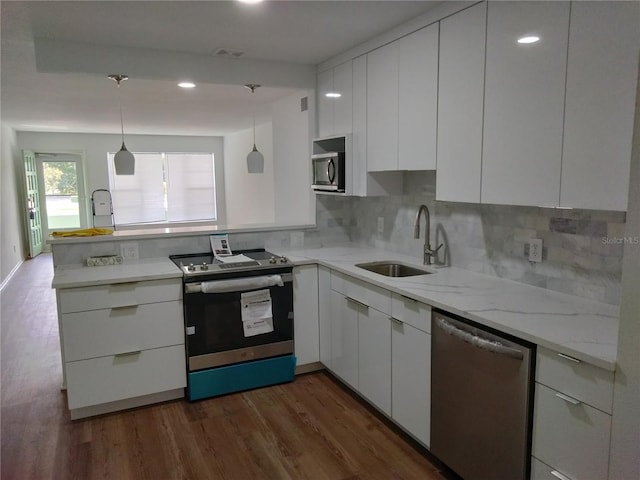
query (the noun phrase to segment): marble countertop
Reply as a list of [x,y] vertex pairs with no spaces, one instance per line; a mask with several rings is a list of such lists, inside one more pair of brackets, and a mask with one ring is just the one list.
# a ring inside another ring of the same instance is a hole
[[54,268],[54,275],[52,283],[52,288],[71,288],[98,285],[149,280],[171,278],[182,278],[182,271],[166,256],[165,258],[145,259],[134,261],[126,261],[119,265],[89,267],[79,264],[58,266]]
[[520,283],[452,267],[429,267],[433,274],[399,278],[392,278],[369,272],[354,265],[358,263],[386,260],[392,260],[423,267],[416,258],[368,247],[344,246],[297,250],[280,249],[274,252],[288,257],[297,264],[317,263],[392,291],[418,300],[440,309],[450,312],[523,339],[574,357],[607,370],[614,371],[616,366],[619,307]]
[[[438,308],[548,348],[561,352],[610,371],[616,370],[619,307],[491,276],[484,275],[453,267],[429,267],[433,274],[399,278],[391,278],[370,272],[354,266],[359,263],[386,260],[398,261],[423,268],[417,258],[374,248],[349,245],[307,249],[269,249],[275,253],[287,256],[295,265],[319,264]],[[167,278],[180,278],[183,274],[168,257],[126,262],[120,265],[92,267],[77,265],[56,266],[52,288],[70,288],[113,283],[119,283]]]

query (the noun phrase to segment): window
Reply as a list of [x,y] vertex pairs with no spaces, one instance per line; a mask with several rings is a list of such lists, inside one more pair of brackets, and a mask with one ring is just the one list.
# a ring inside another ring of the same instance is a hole
[[217,217],[216,206],[214,157],[212,153],[134,153],[136,162],[134,175],[115,175],[113,160],[114,154],[108,153],[110,182],[115,222],[120,225],[154,223],[208,221],[214,221]]

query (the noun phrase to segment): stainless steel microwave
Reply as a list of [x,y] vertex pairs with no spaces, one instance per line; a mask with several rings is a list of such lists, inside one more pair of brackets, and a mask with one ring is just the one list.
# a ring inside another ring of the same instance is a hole
[[317,191],[345,192],[345,156],[344,152],[331,152],[327,153],[316,154],[312,155],[313,182],[312,188]]

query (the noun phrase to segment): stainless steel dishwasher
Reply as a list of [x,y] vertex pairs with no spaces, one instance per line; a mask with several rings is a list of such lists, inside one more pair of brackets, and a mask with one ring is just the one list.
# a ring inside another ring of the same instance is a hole
[[462,319],[434,311],[432,317],[431,452],[465,480],[523,480],[529,478],[532,410],[532,381],[534,346],[484,330]]

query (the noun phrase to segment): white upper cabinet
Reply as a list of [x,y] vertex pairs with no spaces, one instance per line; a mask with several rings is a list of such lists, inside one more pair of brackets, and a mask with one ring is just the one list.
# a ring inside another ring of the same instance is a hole
[[367,54],[367,167],[369,171],[398,170],[398,165],[398,74],[398,50],[399,42],[395,41]]
[[418,170],[434,169],[436,165],[437,88],[438,84],[438,24],[434,24],[368,53],[367,58],[367,151],[369,171]]
[[333,93],[341,95],[338,97],[333,97],[334,111],[333,134],[344,134],[352,132],[352,92],[353,88],[352,81],[352,61],[348,61],[333,68]]
[[564,137],[560,199],[560,206],[612,210],[626,210],[628,190],[636,88],[640,42],[640,2],[573,2],[571,8],[571,21],[569,39]]
[[399,46],[398,83],[399,87],[398,114],[398,170],[432,170],[436,168],[436,142],[438,97],[438,24],[436,23],[400,39]]
[[330,136],[333,132],[333,104],[332,99],[326,96],[329,93],[333,90],[333,69],[318,73],[317,78],[317,98],[318,120],[318,137]]
[[486,21],[487,3],[481,3],[440,21],[440,39],[437,143],[436,200],[480,203],[483,110],[484,90]]
[[[481,196],[482,203],[546,206],[555,206],[559,203],[564,105],[565,80],[570,3],[564,2],[489,2],[487,24],[485,95]],[[518,39],[525,36],[538,36],[540,41],[533,43],[518,43]]]
[[317,77],[318,133],[319,137],[350,133],[352,129],[352,62],[348,61],[331,69],[318,73]]

